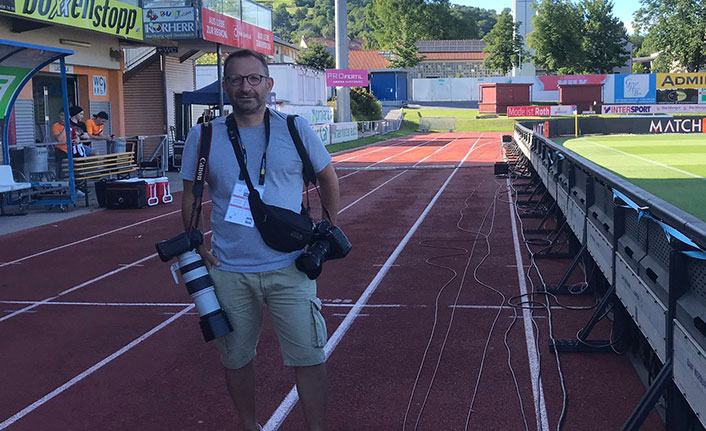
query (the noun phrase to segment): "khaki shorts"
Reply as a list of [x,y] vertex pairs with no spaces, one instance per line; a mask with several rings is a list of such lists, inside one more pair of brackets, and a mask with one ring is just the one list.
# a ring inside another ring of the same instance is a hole
[[228,369],[239,369],[254,359],[263,320],[263,304],[267,305],[278,338],[284,365],[289,366],[310,366],[325,362],[325,354],[323,348],[327,341],[327,332],[325,322],[320,312],[321,302],[316,296],[316,283],[292,265],[284,269],[258,273],[237,273],[224,271],[213,267],[210,272],[218,299],[233,328],[233,332],[216,340],[222,363]]

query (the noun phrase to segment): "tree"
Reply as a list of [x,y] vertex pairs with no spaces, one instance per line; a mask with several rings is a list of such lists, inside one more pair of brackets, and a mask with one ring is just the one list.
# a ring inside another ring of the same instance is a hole
[[274,30],[279,33],[280,37],[287,41],[292,42],[292,32],[296,29],[292,23],[292,17],[284,3],[280,3],[273,11],[272,18]]
[[609,0],[582,0],[579,6],[584,21],[582,46],[584,66],[583,64],[583,73],[596,73],[603,74],[610,73],[617,67],[623,66],[632,54],[626,50],[625,46],[628,39],[624,25],[618,18],[613,16],[613,3]]
[[533,23],[534,31],[527,36],[528,46],[534,50],[533,57],[533,63],[549,72],[564,74],[571,74],[581,72],[583,63],[582,36],[583,23],[581,13],[578,7],[573,5],[569,0],[541,0],[535,7],[537,15],[533,17]]
[[419,64],[425,57],[418,54],[418,49],[413,40],[404,39],[395,44],[391,49],[391,53],[393,54],[393,58],[387,68],[412,68]]
[[319,43],[312,41],[307,49],[301,54],[297,60],[297,63],[315,68],[321,70],[330,69],[335,68],[335,60],[327,48]]
[[647,34],[645,44],[649,40],[660,51],[660,64],[671,64],[675,63],[690,72],[697,72],[702,66],[706,65],[706,44],[703,37],[706,33],[706,2],[699,0],[640,0],[642,6],[635,14],[636,33],[640,33],[644,30]]
[[450,11],[452,20],[449,26],[449,32],[447,36],[451,39],[479,39],[480,35],[476,18],[474,11],[470,8],[464,7],[455,7]]
[[483,39],[487,44],[484,50],[488,55],[483,62],[488,69],[499,71],[504,75],[508,73],[513,67],[521,65],[521,59],[525,58],[527,53],[523,46],[523,39],[519,32],[520,23],[515,23],[513,17],[506,8],[501,15],[496,24],[493,28]]
[[366,17],[369,27],[374,30],[372,34],[380,48],[391,49],[400,44],[409,47],[409,42],[415,42],[419,40],[431,40],[441,38],[442,34],[450,19],[448,4],[441,0],[427,4],[424,0],[375,0],[368,7],[366,11]]

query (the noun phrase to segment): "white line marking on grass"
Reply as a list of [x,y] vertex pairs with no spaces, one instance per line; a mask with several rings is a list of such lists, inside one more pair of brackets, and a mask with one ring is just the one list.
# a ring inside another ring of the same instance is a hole
[[178,313],[163,322],[139,337],[104,359],[87,369],[70,380],[25,408],[15,414],[0,424],[0,431],[11,425],[44,404],[101,368],[114,360],[133,348],[189,311],[196,306],[191,304]]
[[[533,327],[531,310],[523,307],[522,311],[529,365],[533,390],[533,397],[538,430],[548,431],[549,427],[542,383],[540,373],[540,368]],[[527,288],[524,271],[524,266],[518,236],[518,230],[515,215],[514,203],[511,191],[510,179],[506,179],[506,183],[511,219],[512,232],[520,292],[524,298],[527,294]]]
[[[135,223],[118,228],[76,241],[59,246],[30,255],[5,263],[0,264],[0,268],[13,264],[17,264],[23,261],[49,253],[69,247],[120,231],[146,223],[181,212],[181,209],[176,211],[173,211],[157,216]],[[204,205],[211,202],[210,200],[203,203]]]
[[[451,173],[413,225],[389,257],[378,273],[358,299],[326,344],[324,350],[327,358],[329,357],[355,320],[357,315],[377,288],[387,273],[390,267],[396,260],[411,238],[428,214],[461,166],[474,150],[481,138],[481,134],[462,160]],[[298,394],[295,386],[294,386],[264,426],[264,431],[275,431],[280,427],[298,400]]]
[[578,140],[584,141],[600,147],[606,148],[615,152],[635,158],[645,162],[663,167],[667,169],[675,171],[691,177],[706,181],[706,178],[680,169],[675,167],[671,166],[652,160],[633,154],[587,139],[588,138],[578,138]]

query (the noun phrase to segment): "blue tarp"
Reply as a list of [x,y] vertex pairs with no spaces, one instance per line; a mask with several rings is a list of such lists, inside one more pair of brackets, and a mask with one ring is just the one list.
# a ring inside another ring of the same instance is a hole
[[229,105],[228,99],[219,82],[215,80],[215,82],[194,91],[182,92],[182,104],[187,105],[195,104],[202,105],[219,105],[218,91],[220,90],[223,94],[223,99],[224,105]]

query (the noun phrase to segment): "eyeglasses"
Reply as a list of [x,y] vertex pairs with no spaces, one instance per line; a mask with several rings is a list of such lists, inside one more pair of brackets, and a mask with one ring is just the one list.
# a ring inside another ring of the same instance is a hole
[[251,86],[257,86],[261,83],[264,78],[268,78],[268,76],[255,73],[245,76],[237,75],[230,75],[225,77],[225,82],[230,86],[236,87],[241,85],[245,79]]

